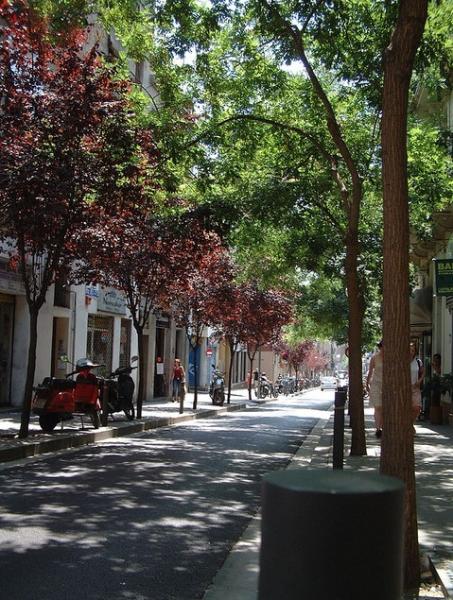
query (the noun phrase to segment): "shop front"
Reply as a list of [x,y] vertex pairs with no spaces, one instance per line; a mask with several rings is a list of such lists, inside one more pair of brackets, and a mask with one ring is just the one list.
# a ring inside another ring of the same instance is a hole
[[15,296],[0,293],[0,406],[9,405],[11,396],[11,379],[12,361],[14,312],[15,304]]
[[[7,406],[12,404],[12,385],[13,363],[13,356],[15,344],[15,336],[17,333],[15,326],[15,319],[18,318],[17,299],[18,296],[24,296],[25,292],[21,277],[19,274],[10,268],[9,260],[2,256],[0,259],[0,406]],[[20,375],[23,380],[23,373]]]
[[97,314],[88,314],[87,342],[87,357],[97,364],[104,365],[97,372],[102,375],[109,374],[112,370],[113,338],[113,317],[102,316]]
[[163,397],[167,395],[169,379],[168,375],[171,368],[167,357],[168,339],[168,335],[170,323],[168,318],[163,315],[159,314],[156,320],[155,341],[155,361],[154,382],[153,397]]
[[[87,345],[86,354],[94,363],[105,365],[97,371],[100,375],[109,375],[116,367],[129,365],[131,358],[131,348],[132,326],[131,320],[126,318],[127,310],[124,294],[113,288],[105,288],[101,287],[94,292],[93,290],[85,291],[86,296],[90,299],[95,298],[97,311],[88,313],[87,332]],[[92,305],[90,300],[88,305]]]

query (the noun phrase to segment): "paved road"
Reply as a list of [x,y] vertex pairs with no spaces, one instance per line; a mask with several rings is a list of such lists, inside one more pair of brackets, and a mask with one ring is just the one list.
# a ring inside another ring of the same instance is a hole
[[200,598],[259,506],[260,480],[264,472],[284,467],[317,420],[316,408],[323,409],[333,400],[333,392],[281,400],[219,418],[113,440],[100,445],[0,470],[0,600],[102,600],[195,600]]

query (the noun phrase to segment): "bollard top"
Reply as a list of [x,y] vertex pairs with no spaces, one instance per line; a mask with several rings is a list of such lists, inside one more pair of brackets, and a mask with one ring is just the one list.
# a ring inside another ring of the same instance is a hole
[[298,492],[338,495],[372,494],[399,492],[404,492],[404,483],[399,479],[377,473],[363,473],[314,469],[292,469],[267,473],[264,477],[264,482],[271,485]]

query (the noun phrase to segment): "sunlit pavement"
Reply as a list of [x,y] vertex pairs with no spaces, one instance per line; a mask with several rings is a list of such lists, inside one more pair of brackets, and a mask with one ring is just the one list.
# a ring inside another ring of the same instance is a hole
[[[415,449],[418,517],[420,547],[426,561],[431,560],[441,583],[425,583],[417,595],[407,595],[403,600],[415,599],[422,600],[453,597],[453,427],[432,425],[428,422],[416,423]],[[260,518],[257,514],[231,553],[202,600],[256,600],[259,570]],[[293,458],[287,468],[301,468],[332,469],[333,414],[325,411],[310,434]],[[358,471],[379,471],[380,443],[374,434],[373,411],[366,406],[365,415],[367,446],[367,457],[350,457],[348,450],[350,446],[350,429],[345,428],[345,454],[344,469]],[[320,398],[320,392],[315,389],[307,398]],[[334,396],[332,392],[324,391],[321,397],[328,397],[333,402]],[[307,408],[317,415],[316,407]]]
[[200,392],[198,396],[197,410],[193,409],[193,394],[187,394],[183,414],[179,414],[179,404],[170,402],[169,399],[163,398],[144,403],[141,420],[128,421],[123,413],[116,413],[108,418],[108,425],[95,430],[88,417],[81,417],[76,415],[70,420],[58,425],[52,433],[46,434],[40,428],[37,416],[31,415],[29,430],[29,437],[23,440],[16,438],[20,428],[21,414],[17,411],[0,410],[0,463],[25,458],[69,448],[74,448],[102,441],[110,438],[175,424],[190,420],[214,416],[225,413],[231,410],[239,410],[245,407],[247,394],[245,390],[234,390],[230,406],[225,403],[224,407],[213,406],[207,393]]
[[0,567],[2,574],[0,597],[10,600],[73,599],[83,597],[95,600],[106,598],[144,600],[195,599],[201,597],[224,562],[229,552],[259,508],[261,479],[264,472],[285,467],[301,443],[308,439],[320,416],[327,414],[333,395],[317,398],[302,394],[209,419],[113,439],[75,451],[69,451],[18,465],[4,466],[0,474]]

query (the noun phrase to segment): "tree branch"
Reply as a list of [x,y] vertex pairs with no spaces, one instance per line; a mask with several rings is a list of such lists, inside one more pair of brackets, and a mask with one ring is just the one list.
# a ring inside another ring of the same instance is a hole
[[340,189],[345,205],[345,209],[349,217],[354,223],[358,222],[360,206],[362,183],[354,161],[351,155],[348,147],[344,140],[342,133],[332,106],[322,86],[307,57],[303,40],[302,33],[296,26],[292,26],[281,14],[273,2],[268,2],[268,0],[258,0],[260,4],[268,10],[276,19],[287,33],[293,40],[295,49],[308,75],[317,96],[323,106],[326,113],[327,126],[332,138],[340,153],[347,167],[353,182],[353,190],[359,190],[360,194],[356,192],[357,197],[353,197],[353,202],[350,203],[349,194],[339,178],[336,178],[338,184],[342,186]]

